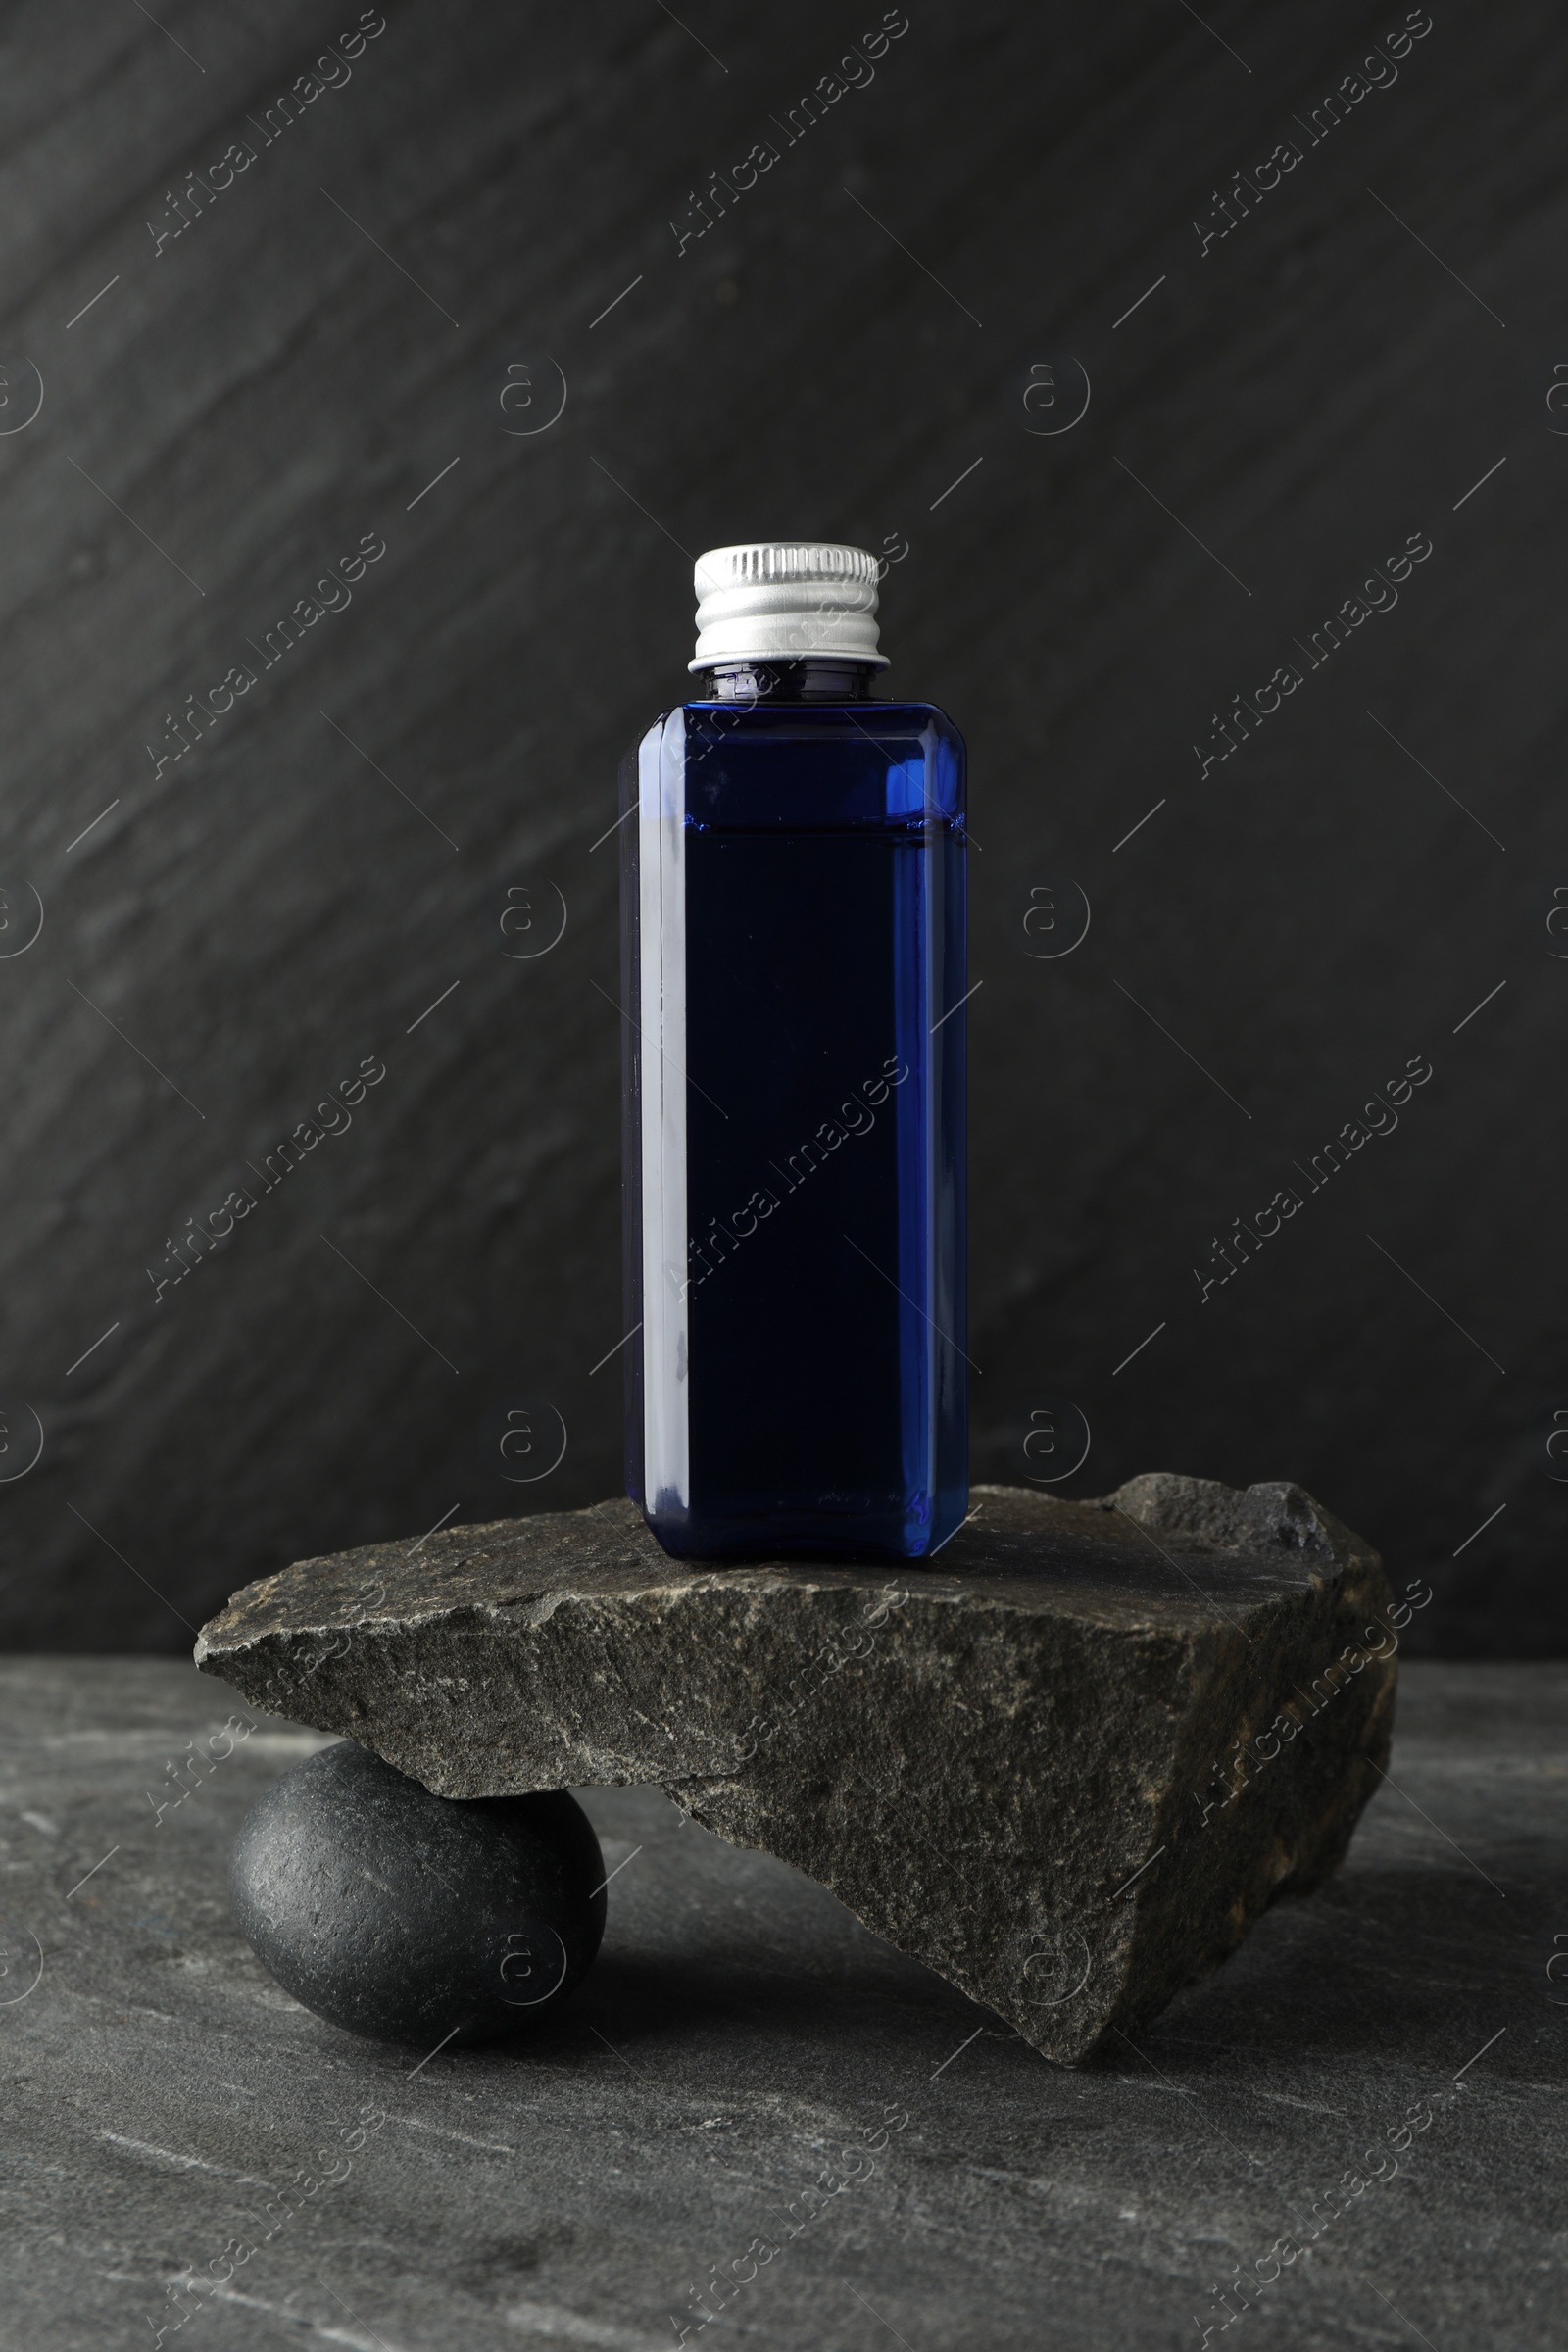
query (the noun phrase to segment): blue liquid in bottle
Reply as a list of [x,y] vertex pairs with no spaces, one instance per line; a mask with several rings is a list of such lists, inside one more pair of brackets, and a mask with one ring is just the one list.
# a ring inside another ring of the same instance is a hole
[[754,650],[713,660],[700,674],[705,696],[660,717],[622,769],[626,1324],[627,1483],[663,1548],[681,1557],[836,1554],[901,1561],[931,1556],[966,1512],[964,745],[933,706],[872,700],[875,591],[873,560],[857,551],[791,544],[705,556],[697,575],[746,560],[777,612],[743,612],[728,634]]

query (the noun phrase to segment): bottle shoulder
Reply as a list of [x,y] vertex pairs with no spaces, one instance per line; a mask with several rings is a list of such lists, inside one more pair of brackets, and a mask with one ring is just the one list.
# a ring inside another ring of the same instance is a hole
[[632,758],[659,745],[678,721],[688,738],[710,747],[799,744],[862,744],[919,746],[927,753],[966,762],[966,739],[949,713],[936,704],[869,700],[847,704],[690,702],[661,710],[632,749]]
[[935,705],[871,701],[838,704],[788,702],[742,704],[705,701],[678,705],[657,717],[623,769],[623,806],[653,790],[690,825],[744,829],[788,826],[906,829],[932,818],[961,824],[966,796],[964,741],[950,717]]
[[661,713],[655,727],[664,727],[679,712],[688,727],[722,733],[813,738],[850,734],[936,736],[963,749],[963,737],[952,717],[937,705],[912,701],[869,699],[840,704],[811,702],[763,702],[752,703],[690,701]]

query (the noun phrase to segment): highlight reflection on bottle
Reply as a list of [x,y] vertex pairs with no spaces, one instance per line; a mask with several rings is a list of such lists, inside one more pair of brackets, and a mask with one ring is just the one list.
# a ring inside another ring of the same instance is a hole
[[719,549],[698,561],[700,697],[659,717],[621,768],[626,1323],[627,1485],[663,1547],[681,1556],[840,1553],[898,1559],[928,1557],[963,1522],[966,1485],[964,745],[934,706],[873,700],[879,653],[875,559],[840,545],[784,541]]

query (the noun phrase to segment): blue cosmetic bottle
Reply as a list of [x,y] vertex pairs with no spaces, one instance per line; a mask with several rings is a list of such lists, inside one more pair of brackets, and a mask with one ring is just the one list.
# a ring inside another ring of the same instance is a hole
[[834,1555],[892,1560],[929,1558],[962,1522],[967,1509],[964,744],[940,709],[872,697],[880,669],[876,560],[849,546],[785,541],[712,550],[698,562],[697,699],[660,716],[622,766],[622,970],[626,1326],[627,1485],[663,1548],[682,1557]]

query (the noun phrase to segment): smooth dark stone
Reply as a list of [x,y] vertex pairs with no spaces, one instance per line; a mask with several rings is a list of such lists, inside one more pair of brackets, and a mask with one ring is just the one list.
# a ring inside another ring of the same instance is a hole
[[390,2041],[475,2044],[516,2035],[559,2008],[586,1973],[599,1947],[605,1922],[604,1866],[595,1833],[574,1797],[564,1791],[464,1801],[439,1797],[352,1740],[320,1750],[273,1784],[247,1814],[232,1851],[228,1884],[235,1916],[260,1959],[290,1994],[325,2020],[360,2034]]

